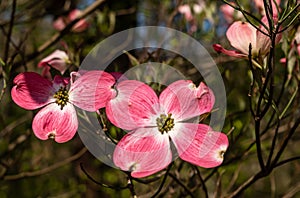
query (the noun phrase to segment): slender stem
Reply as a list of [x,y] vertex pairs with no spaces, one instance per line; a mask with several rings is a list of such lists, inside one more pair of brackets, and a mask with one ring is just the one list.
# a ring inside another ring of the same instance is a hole
[[131,175],[130,174],[129,172],[128,175],[128,182],[127,187],[130,191],[133,198],[136,198],[137,197],[134,186]]
[[183,187],[186,192],[193,198],[194,196],[190,190],[179,180],[176,176],[170,173],[169,172],[169,176],[175,181],[182,187]]
[[278,134],[280,124],[280,120],[278,120],[274,135],[272,141],[272,143],[269,155],[267,162],[267,163],[266,167],[269,168],[271,164],[273,155],[274,153],[275,148],[276,144],[276,142]]
[[88,178],[96,184],[97,184],[103,187],[112,189],[117,190],[123,190],[128,188],[128,185],[127,185],[123,187],[109,186],[111,185],[104,184],[95,180],[92,176],[88,174],[88,172],[84,169],[83,164],[84,163],[80,163],[80,165],[81,169]]
[[[68,33],[69,33],[72,27],[80,20],[86,17],[95,11],[105,0],[98,0],[84,10],[80,16],[79,16],[71,22],[62,30],[54,35],[50,38],[44,43],[34,52],[26,56],[26,60],[29,61],[35,58],[40,54],[42,53],[47,49],[52,46],[56,43],[64,36]],[[17,68],[22,65],[22,61],[20,61],[13,64],[13,68]]]
[[296,156],[298,157],[294,157],[287,159],[283,160],[277,163],[274,167],[274,168],[277,167],[281,166],[292,161],[299,160],[300,158],[300,156]]
[[224,3],[241,12],[247,21],[248,22],[259,31],[263,34],[267,36],[269,35],[267,33],[263,31],[250,21],[248,17],[249,16],[259,23],[261,25],[267,30],[268,30],[268,27],[263,23],[255,16],[245,10],[243,10],[239,4],[239,2],[237,1],[235,1],[238,6],[234,6],[227,1],[226,0],[222,0]]
[[3,60],[6,65],[7,63],[9,51],[9,46],[11,39],[12,32],[14,24],[14,18],[16,9],[17,1],[18,0],[13,0],[12,5],[12,11],[11,13],[9,26],[7,36],[5,45],[4,58]]
[[202,188],[205,194],[205,198],[206,198],[210,197],[208,195],[208,191],[204,180],[203,179],[197,166],[193,166],[196,171],[196,173],[200,180]]
[[87,150],[84,146],[77,154],[76,154],[64,160],[54,164],[50,166],[40,170],[29,172],[24,172],[14,175],[10,175],[4,176],[3,180],[18,180],[27,177],[33,177],[45,174],[63,166],[70,163],[71,162],[81,157]]
[[255,76],[254,72],[253,74],[254,70],[252,64],[252,47],[251,42],[249,46],[249,51],[248,55],[250,67],[252,71],[253,75],[253,81],[251,85],[250,92],[250,109],[255,121],[255,136],[256,148],[259,164],[261,168],[261,170],[264,170],[265,168],[264,162],[263,160],[261,147],[260,134],[260,119],[261,121],[260,112],[260,103],[262,99],[262,93],[261,93],[256,109],[256,113],[254,112],[251,99],[252,93],[251,93],[253,89]]
[[274,160],[272,162],[271,167],[275,167],[286,147],[290,139],[293,135],[298,127],[300,123],[300,116],[296,121],[286,137],[283,141],[282,145],[281,145],[280,149],[276,155]]
[[160,185],[156,192],[150,197],[153,198],[157,196],[161,191],[166,181],[167,177],[169,174],[169,172],[173,164],[173,163],[169,165],[166,172]]

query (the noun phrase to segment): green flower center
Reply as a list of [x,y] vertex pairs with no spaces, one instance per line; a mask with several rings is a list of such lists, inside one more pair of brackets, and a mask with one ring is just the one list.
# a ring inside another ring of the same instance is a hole
[[168,115],[162,114],[156,119],[157,126],[159,131],[163,134],[165,131],[166,133],[169,132],[174,126],[174,119],[170,117],[173,115],[169,113]]
[[60,106],[61,106],[61,111],[65,105],[67,105],[68,100],[69,102],[69,97],[68,92],[66,88],[67,87],[60,87],[60,89],[55,93],[53,97],[57,99],[56,100],[55,102]]

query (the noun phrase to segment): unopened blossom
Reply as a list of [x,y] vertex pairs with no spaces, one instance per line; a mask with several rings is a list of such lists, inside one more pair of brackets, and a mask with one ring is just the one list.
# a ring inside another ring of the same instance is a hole
[[51,79],[50,68],[53,68],[57,70],[62,74],[67,70],[68,66],[71,62],[68,55],[67,55],[65,51],[59,50],[55,50],[55,51],[43,59],[38,63],[38,67],[43,67],[42,76],[47,78],[50,79]]
[[[70,11],[68,15],[66,16],[61,16],[56,19],[53,23],[53,27],[57,30],[61,31],[62,30],[71,22],[77,18],[83,12],[79,11],[81,10],[75,9],[71,11]],[[89,24],[86,19],[81,19],[72,27],[72,31],[75,32],[82,32],[88,28],[89,26]]]
[[[77,72],[73,72],[70,78],[63,78],[60,76],[55,76],[53,81],[44,78],[38,74],[33,72],[25,72],[16,76],[14,80],[14,87],[12,88],[11,95],[14,102],[21,107],[28,110],[32,110],[42,108],[35,116],[33,120],[32,127],[34,133],[39,139],[44,140],[51,138],[60,143],[68,141],[75,135],[78,127],[78,121],[74,105],[84,110],[93,112],[105,106],[105,103],[113,96],[114,92],[111,88],[115,82],[114,78],[108,73],[101,71],[87,71],[81,76]],[[80,78],[74,79],[79,76]]]
[[[254,27],[248,22],[236,21],[229,27],[226,33],[226,36],[232,46],[239,51],[233,50],[227,50],[223,48],[220,44],[214,44],[213,46],[214,50],[220,53],[223,53],[227,55],[242,58],[248,58],[249,47],[251,43],[251,53],[253,58],[259,57],[260,58],[264,58],[268,54],[270,50],[271,42],[270,38],[266,35],[261,32],[268,34],[267,30],[262,26],[259,27],[260,31]],[[276,40],[277,44],[280,40],[282,35],[277,35]],[[267,19],[265,16],[262,20],[262,23],[267,24]]]
[[117,91],[117,95],[106,104],[106,112],[109,119],[112,123],[118,127],[130,131],[118,142],[113,155],[113,160],[116,166],[125,171],[130,171],[133,177],[144,177],[155,173],[167,167],[172,161],[171,143],[170,138],[175,145],[178,154],[181,159],[196,165],[208,168],[217,166],[221,164],[223,160],[223,155],[228,146],[228,140],[226,135],[222,133],[213,131],[208,125],[192,122],[200,115],[211,111],[213,107],[215,98],[212,92],[206,85],[202,83],[197,88],[190,80],[179,80],[169,85],[158,97],[151,87],[141,82],[133,80],[126,80],[119,83],[116,87]]

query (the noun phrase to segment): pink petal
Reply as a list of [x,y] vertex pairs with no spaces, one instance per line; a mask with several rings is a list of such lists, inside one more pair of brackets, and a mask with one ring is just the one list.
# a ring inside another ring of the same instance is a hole
[[56,101],[53,97],[54,94],[56,90],[52,87],[52,83],[38,74],[33,72],[25,72],[20,74],[15,77],[14,82],[15,86],[12,88],[11,93],[12,98],[15,103],[21,107],[28,110],[31,110],[39,108],[51,102]]
[[247,54],[248,54],[249,50],[249,45],[251,42],[252,46],[252,51],[258,51],[257,47],[256,46],[256,29],[250,24],[246,22],[236,21],[229,27],[226,33],[226,35],[231,45],[235,48],[241,51],[242,53]]
[[229,56],[240,58],[245,58],[248,56],[245,54],[243,54],[237,51],[233,50],[227,50],[223,48],[220,44],[213,44],[213,47],[216,52],[225,54]]
[[233,22],[234,18],[234,10],[235,12],[234,8],[233,8],[230,6],[226,4],[220,6],[220,10],[223,14],[225,20],[229,23]]
[[[166,133],[163,135],[155,128],[141,128],[136,131],[132,133],[125,135],[117,145],[113,155],[113,160],[116,166],[120,168],[125,171],[131,171],[131,176],[139,178],[148,176],[153,174],[167,167],[170,163],[172,159],[172,155],[170,147],[168,135]],[[145,133],[151,136],[139,136],[136,134],[143,134]]]
[[72,21],[74,20],[82,14],[82,12],[81,11],[77,9],[73,9],[72,12],[71,10],[68,16],[69,20]]
[[[262,15],[266,15],[264,5],[263,0],[254,0],[254,2],[256,6],[260,11]],[[279,15],[278,14],[278,11],[276,5],[273,0],[271,0],[272,8],[274,17],[275,16]],[[282,0],[276,0],[277,5],[279,6],[280,5],[280,1]]]
[[[182,128],[185,128],[185,130],[179,131],[175,134],[169,133],[178,151],[180,158],[186,161],[201,167],[208,168],[215,167],[219,165],[223,162],[223,156],[228,146],[228,139],[226,135],[222,133],[218,132],[214,132],[208,125],[200,124],[185,123]],[[190,142],[191,133],[193,134],[194,131],[196,131],[195,137]]]
[[186,123],[176,122],[173,129],[170,131],[168,133],[176,148],[179,155],[180,156],[191,144],[195,138],[197,130],[198,130],[198,124]]
[[286,60],[287,62],[286,58],[281,58],[279,62],[283,64],[286,64]]
[[64,18],[61,16],[57,18],[53,23],[54,30],[55,29],[59,31],[63,30],[65,28],[66,24]]
[[[84,19],[79,20],[73,27],[72,30],[74,32],[81,32],[85,30],[89,27],[89,23]],[[81,15],[82,12],[80,11],[81,10],[75,9],[71,11],[68,16],[69,20],[72,21],[74,20]]]
[[55,50],[54,52],[45,58],[40,61],[38,65],[40,67],[50,66],[56,69],[61,72],[62,75],[66,70],[67,68],[67,63],[69,62],[69,58],[66,52],[59,50]]
[[110,121],[115,125],[120,128],[127,130],[131,130],[139,127],[150,126],[156,126],[156,123],[154,115],[156,115],[159,107],[158,104],[158,98],[155,92],[147,85],[139,81],[133,80],[125,80],[116,85],[117,92],[117,96],[108,102],[106,108],[106,113]]
[[39,139],[44,140],[48,139],[52,135],[57,143],[61,143],[66,142],[73,138],[77,130],[78,126],[78,122],[76,112],[73,106],[69,103],[61,109],[56,103],[53,103],[48,105],[39,111],[34,118],[32,125],[33,131],[34,133]]
[[213,92],[203,83],[200,83],[199,87],[195,86],[192,81],[188,80],[178,80],[167,87],[160,95],[159,100],[162,107],[164,106],[165,114],[171,113],[174,117],[176,121],[180,121],[189,119],[211,111],[213,107],[215,99]]
[[[257,49],[261,50],[259,51],[261,55],[266,55],[270,50],[271,42],[270,38],[259,31],[257,29]],[[269,26],[269,24],[266,16],[264,16],[261,20],[261,22],[265,24],[268,28]],[[267,34],[268,34],[268,31],[264,26],[260,25],[260,30]]]
[[114,85],[115,81],[114,77],[108,73],[103,71],[94,70],[86,72],[82,75],[71,85],[69,93],[69,101],[73,104],[82,109],[88,111],[95,111],[106,106],[107,101],[111,99],[114,95],[114,91],[111,87]]
[[42,75],[41,73],[42,77],[43,77],[49,80],[52,80],[52,77],[50,71],[51,67],[49,66],[45,66],[44,68],[43,66]]
[[178,9],[179,13],[184,14],[186,20],[189,21],[193,20],[193,18],[190,6],[186,4],[184,5],[182,5],[178,7]]
[[69,83],[70,82],[70,78],[69,77],[65,77],[57,75],[55,76],[54,77],[54,78],[52,82],[53,82],[53,87],[57,88],[55,89],[57,90],[62,87],[66,87]]

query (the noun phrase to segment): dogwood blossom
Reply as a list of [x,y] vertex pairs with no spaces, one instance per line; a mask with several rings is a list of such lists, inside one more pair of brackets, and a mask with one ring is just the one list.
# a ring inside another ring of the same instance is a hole
[[[249,51],[249,45],[251,44],[252,49],[251,52],[253,58],[259,57],[260,58],[264,58],[268,54],[270,50],[271,42],[270,38],[266,35],[261,32],[268,34],[267,30],[262,25],[259,27],[260,31],[254,27],[248,22],[236,21],[229,27],[226,33],[226,36],[229,41],[231,45],[239,51],[231,50],[227,50],[223,48],[220,44],[214,44],[213,47],[216,52],[223,53],[230,56],[241,58],[247,58]],[[277,44],[280,40],[282,35],[277,35],[276,40]],[[262,23],[267,24],[267,18],[263,16]]]
[[[80,76],[78,72],[73,72],[70,78],[63,78],[60,76],[55,76],[53,81],[44,78],[38,74],[33,72],[24,72],[15,77],[14,82],[14,86],[11,91],[11,95],[14,102],[21,107],[28,110],[33,110],[43,107],[35,116],[33,120],[32,127],[34,133],[39,139],[44,140],[51,138],[60,143],[68,141],[75,135],[78,127],[78,122],[74,105],[84,110],[93,112],[105,106],[105,103],[113,96],[114,92],[111,88],[115,82],[115,79],[108,73],[101,71],[88,71]],[[74,79],[79,76],[81,77]]]
[[55,51],[43,59],[38,63],[38,67],[43,67],[42,76],[48,78],[48,79],[52,79],[50,72],[50,69],[51,67],[57,70],[62,74],[64,74],[64,73],[67,69],[68,64],[72,63],[71,62],[68,55],[64,51],[60,50],[55,50]]
[[123,171],[131,171],[132,177],[145,177],[162,170],[172,162],[171,139],[175,147],[180,158],[186,161],[196,165],[208,168],[217,166],[221,164],[223,160],[223,155],[228,146],[228,140],[226,135],[222,133],[213,131],[208,125],[203,124],[193,123],[192,120],[200,115],[211,111],[213,107],[215,98],[211,90],[202,82],[197,88],[190,80],[179,80],[169,85],[158,97],[151,87],[141,82],[133,80],[126,80],[119,83],[116,87],[117,91],[117,95],[106,104],[106,112],[109,119],[112,123],[118,127],[130,131],[118,142],[113,155],[113,160],[116,166],[120,167]]

